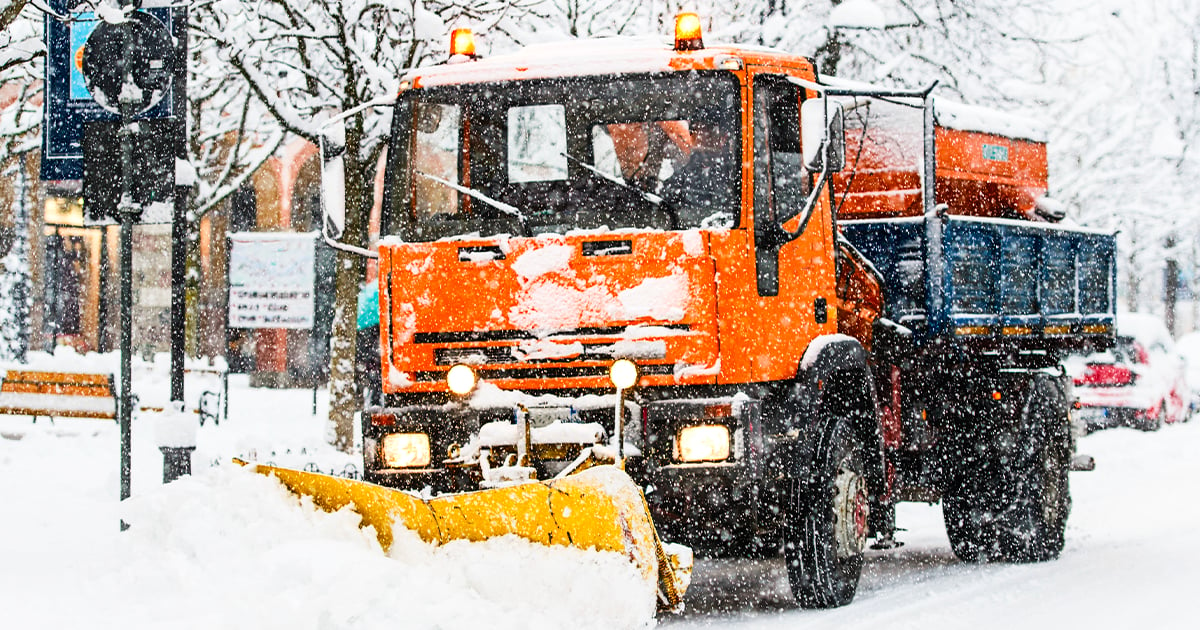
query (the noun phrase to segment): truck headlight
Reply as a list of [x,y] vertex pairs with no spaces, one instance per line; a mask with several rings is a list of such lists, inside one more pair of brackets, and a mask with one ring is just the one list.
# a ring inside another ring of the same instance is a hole
[[384,436],[382,442],[381,456],[384,467],[389,468],[417,468],[429,466],[430,461],[430,444],[428,435],[424,433],[396,433]]
[[477,376],[472,368],[465,364],[458,364],[451,367],[446,376],[447,385],[452,393],[459,395],[465,395],[471,392],[474,388],[477,382]]
[[730,432],[727,426],[721,425],[699,425],[686,427],[680,430],[677,440],[676,451],[677,459],[684,462],[712,462],[728,460],[730,453]]
[[636,385],[640,375],[637,366],[634,362],[627,359],[620,359],[611,364],[609,372],[610,380],[617,389],[622,390],[626,390],[631,388]]

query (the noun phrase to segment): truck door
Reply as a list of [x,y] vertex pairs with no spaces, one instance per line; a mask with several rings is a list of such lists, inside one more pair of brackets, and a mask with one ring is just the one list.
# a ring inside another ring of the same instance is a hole
[[799,125],[799,105],[802,95],[800,88],[788,82],[782,74],[755,74],[754,79],[754,212],[757,288],[760,296],[779,295],[779,259],[782,247],[802,234],[806,226],[795,220],[801,213],[811,185],[811,177],[802,164]]
[[714,232],[712,246],[718,267],[722,378],[729,382],[784,380],[795,376],[799,360],[813,338],[836,331],[836,297],[834,281],[834,253],[828,195],[819,195],[811,212],[802,212],[815,177],[802,166],[799,112],[803,91],[776,68],[763,68],[756,72],[751,68],[748,123],[750,139],[746,159],[752,170],[740,225],[748,229],[731,232],[728,238]]

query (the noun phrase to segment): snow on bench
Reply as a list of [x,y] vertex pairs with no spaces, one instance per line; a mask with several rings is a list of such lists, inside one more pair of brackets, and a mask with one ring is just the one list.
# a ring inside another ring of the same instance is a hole
[[34,422],[39,417],[55,418],[62,417],[116,419],[116,401],[112,374],[14,370],[6,370],[0,377],[0,414],[33,416]]

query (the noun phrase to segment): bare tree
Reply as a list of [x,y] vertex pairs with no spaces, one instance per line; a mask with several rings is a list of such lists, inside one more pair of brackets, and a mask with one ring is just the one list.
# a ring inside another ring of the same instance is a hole
[[[39,148],[39,130],[41,115],[42,86],[39,79],[46,51],[41,43],[38,19],[40,13],[27,9],[24,0],[13,0],[0,8],[0,171],[9,173],[10,184],[15,185],[17,178],[11,175],[24,168],[24,158]],[[0,258],[6,256],[17,237],[16,230],[20,229],[13,214],[14,204],[0,204]]]
[[[321,122],[337,112],[353,109],[383,95],[396,93],[401,74],[408,68],[443,58],[450,25],[462,20],[503,32],[530,2],[415,0],[387,3],[374,0],[264,0],[258,3],[220,2],[198,6],[194,22],[198,36],[218,51],[275,125],[292,134],[316,143]],[[353,446],[353,417],[359,404],[353,376],[357,294],[365,273],[365,260],[355,254],[338,253],[330,370],[331,415],[335,447],[347,451]],[[385,143],[387,118],[368,115],[348,120],[345,157],[347,222],[342,240],[361,247],[368,246],[366,216],[372,202],[371,180]]]
[[16,20],[25,7],[27,0],[0,0],[0,31],[7,30],[8,26]]

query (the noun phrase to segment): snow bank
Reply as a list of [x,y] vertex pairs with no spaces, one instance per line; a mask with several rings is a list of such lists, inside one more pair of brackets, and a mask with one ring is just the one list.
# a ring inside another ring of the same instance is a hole
[[[654,599],[634,567],[616,554],[539,546],[511,536],[482,543],[458,542],[434,548],[410,532],[401,532],[388,555],[382,553],[372,531],[358,529],[358,516],[347,509],[331,515],[297,499],[271,478],[234,467],[225,467],[187,478],[124,502],[123,518],[131,525],[127,533],[112,535],[111,544],[57,556],[62,566],[43,566],[36,574],[47,583],[26,585],[37,597],[7,608],[5,615],[15,627],[52,627],[289,628],[551,628],[568,623],[574,628],[638,628],[653,625]],[[71,592],[71,606],[57,605],[58,593]]]

